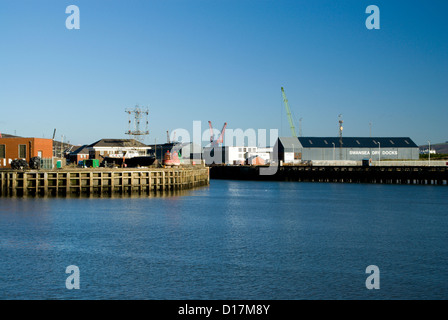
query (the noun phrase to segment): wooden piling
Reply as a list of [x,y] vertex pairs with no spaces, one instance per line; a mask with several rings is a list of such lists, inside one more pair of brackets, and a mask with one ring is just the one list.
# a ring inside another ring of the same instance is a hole
[[172,191],[192,188],[209,184],[209,170],[205,167],[194,168],[146,169],[108,169],[104,168],[88,169],[83,168],[75,169],[41,170],[27,170],[23,171],[11,170],[0,170],[0,196],[43,196],[50,195],[61,196],[73,194],[105,194],[120,193],[124,194],[131,193],[144,193]]
[[286,166],[278,167],[276,173],[272,175],[260,175],[260,167],[250,166],[214,166],[210,168],[210,178],[215,179],[246,180],[288,181],[321,182],[356,183],[400,184],[398,183],[413,184],[442,185],[446,186],[448,179],[448,166],[432,167],[417,166],[413,167],[381,167],[377,166],[373,167],[351,166]]

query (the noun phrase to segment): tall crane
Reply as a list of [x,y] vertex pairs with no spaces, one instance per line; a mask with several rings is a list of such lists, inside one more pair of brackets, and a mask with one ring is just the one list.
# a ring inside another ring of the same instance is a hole
[[213,145],[215,140],[214,139],[214,135],[212,126],[211,121],[208,121],[209,125],[210,133],[210,140],[211,146]]
[[228,123],[224,123],[223,127],[220,134],[216,140],[214,138],[213,128],[211,122],[212,121],[208,121],[210,130],[210,142],[212,147],[214,147],[218,146],[223,143],[224,134],[227,124]]
[[168,145],[170,143],[175,143],[176,139],[176,133],[174,130],[173,134],[173,138],[171,141],[170,136],[170,134],[168,130],[166,131],[167,135],[167,141]]
[[283,99],[285,106],[288,119],[290,127],[291,132],[293,137],[297,137],[297,136],[291,113],[286,95],[282,86],[281,88]]

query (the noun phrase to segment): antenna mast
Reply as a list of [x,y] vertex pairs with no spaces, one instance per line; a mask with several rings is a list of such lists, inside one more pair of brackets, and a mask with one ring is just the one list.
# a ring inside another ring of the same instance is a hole
[[[126,108],[124,112],[128,113],[129,118],[128,123],[128,130],[125,134],[131,135],[134,139],[142,143],[146,135],[149,135],[148,123],[148,117],[149,113],[148,108],[143,108],[137,105],[133,108]],[[145,118],[144,121],[145,128],[143,131],[140,127],[143,116]],[[133,121],[131,120],[133,116]]]

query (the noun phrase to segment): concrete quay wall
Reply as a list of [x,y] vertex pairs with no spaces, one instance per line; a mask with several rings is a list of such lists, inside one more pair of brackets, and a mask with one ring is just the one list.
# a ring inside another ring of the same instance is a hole
[[57,196],[75,194],[85,194],[144,193],[184,190],[209,184],[209,168],[205,167],[191,168],[176,167],[178,168],[126,169],[108,169],[104,168],[86,169],[29,170],[22,171],[14,170],[0,170],[0,196],[31,196],[42,195]]

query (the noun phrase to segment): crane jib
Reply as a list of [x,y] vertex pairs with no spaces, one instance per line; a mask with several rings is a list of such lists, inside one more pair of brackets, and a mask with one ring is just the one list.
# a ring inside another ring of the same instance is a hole
[[297,136],[291,113],[286,95],[282,86],[281,89],[283,97],[283,102],[284,100],[286,110],[289,123],[291,131],[293,137],[297,137]]

